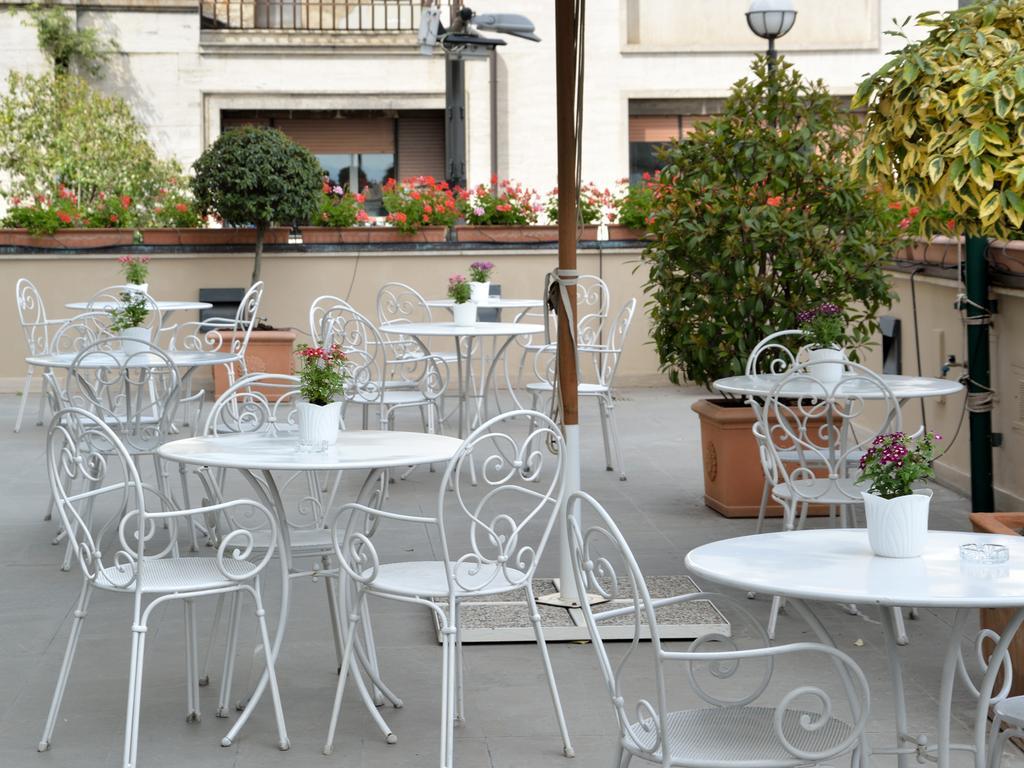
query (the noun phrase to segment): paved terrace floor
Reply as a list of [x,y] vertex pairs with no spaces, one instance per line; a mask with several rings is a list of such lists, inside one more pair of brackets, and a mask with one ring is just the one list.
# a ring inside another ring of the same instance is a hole
[[[392,603],[372,604],[380,658],[387,679],[405,701],[404,709],[385,711],[399,743],[387,746],[350,690],[343,711],[334,756],[321,756],[336,677],[322,584],[298,583],[293,587],[294,607],[279,670],[292,749],[284,754],[277,750],[269,701],[261,705],[239,740],[229,749],[218,744],[231,721],[215,718],[219,661],[213,666],[214,683],[201,689],[202,722],[185,724],[183,620],[177,602],[157,616],[148,637],[141,729],[142,767],[209,768],[280,766],[364,768],[399,768],[438,765],[440,652],[426,611]],[[44,459],[44,429],[29,424],[19,436],[11,433],[17,399],[0,398],[0,485],[3,501],[0,537],[0,767],[86,768],[119,765],[126,697],[130,607],[128,599],[101,593],[94,597],[51,751],[36,753],[81,580],[77,571],[62,573],[56,568],[64,548],[51,546],[56,524],[42,522],[47,495]],[[703,506],[697,422],[690,408],[699,391],[663,388],[624,391],[618,409],[630,477],[626,483],[604,469],[597,414],[584,404],[584,486],[613,512],[648,574],[681,574],[686,552],[706,542],[754,532],[754,521],[728,521]],[[615,723],[591,647],[584,643],[563,643],[550,647],[577,756],[574,761],[563,759],[536,650],[532,645],[474,646],[466,648],[466,724],[457,730],[456,762],[462,768],[611,768],[615,749]],[[859,617],[825,605],[817,607],[840,647],[862,665],[873,686],[869,729],[874,743],[889,743],[892,723],[891,687],[876,615],[869,608]],[[907,621],[911,642],[905,653],[911,731],[931,731],[944,641],[951,613],[923,610],[918,621]],[[390,505],[404,511],[430,505],[440,476],[421,470],[392,486]],[[940,489],[933,504],[932,528],[967,529],[967,501]],[[421,528],[387,543],[386,558],[428,558],[434,545]],[[968,741],[969,698],[961,691],[955,703],[954,740]],[[779,642],[814,639],[794,615],[780,620]],[[252,674],[253,632],[244,633],[235,690]],[[678,705],[698,705],[680,673],[673,678]],[[209,638],[213,603],[200,604],[200,648]],[[782,670],[784,691],[801,682],[805,671],[789,667]],[[638,687],[651,696],[651,667],[637,666]],[[767,598],[748,601],[736,595],[763,620],[769,615]],[[553,556],[547,555],[539,573],[554,576]],[[1003,765],[1024,766],[1024,759],[1008,756]],[[892,758],[875,758],[873,766],[893,766]],[[962,754],[954,765],[973,764]]]

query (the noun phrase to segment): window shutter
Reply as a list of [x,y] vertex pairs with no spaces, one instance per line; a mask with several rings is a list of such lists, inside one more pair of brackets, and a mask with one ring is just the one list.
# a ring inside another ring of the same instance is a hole
[[394,152],[394,119],[387,117],[352,117],[340,118],[330,117],[326,118],[284,118],[275,120],[274,124],[295,141],[316,154],[346,153],[361,154]]
[[432,176],[439,180],[445,178],[445,145],[443,112],[401,115],[398,121],[398,133],[397,172],[400,179],[418,176]]

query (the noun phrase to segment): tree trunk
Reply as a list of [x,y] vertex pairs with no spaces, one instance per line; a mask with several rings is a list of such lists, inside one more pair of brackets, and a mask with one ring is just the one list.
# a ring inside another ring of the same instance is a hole
[[250,285],[254,285],[255,283],[259,282],[261,274],[261,259],[263,250],[263,246],[267,225],[263,224],[257,224],[256,229],[255,256],[254,260],[253,271]]

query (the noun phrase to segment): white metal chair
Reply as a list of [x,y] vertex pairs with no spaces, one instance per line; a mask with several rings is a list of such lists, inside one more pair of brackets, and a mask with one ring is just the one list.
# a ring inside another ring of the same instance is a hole
[[[579,345],[581,356],[587,355],[592,363],[594,381],[583,380],[585,364],[580,365],[581,380],[578,385],[579,397],[597,399],[604,442],[607,471],[614,471],[617,467],[621,481],[626,479],[622,447],[614,412],[614,379],[621,357],[625,340],[635,314],[636,302],[634,298],[626,302],[620,310],[613,323],[607,329],[607,342],[601,345]],[[538,381],[529,383],[526,388],[532,399],[531,408],[536,409],[541,394],[549,398],[554,394],[557,346],[553,344],[537,349],[534,368]],[[615,456],[614,464],[612,457],[613,452]]]
[[[423,606],[434,613],[440,629],[442,644],[442,714],[440,766],[453,767],[454,725],[464,719],[460,607],[463,602],[481,596],[493,597],[519,591],[524,593],[549,686],[566,756],[573,754],[532,588],[532,579],[561,507],[564,482],[564,446],[559,427],[539,412],[515,411],[491,419],[470,434],[448,465],[438,491],[436,512],[419,515],[402,514],[354,504],[344,506],[335,526],[335,553],[343,570],[340,614],[347,622],[342,673],[338,681],[324,754],[332,751],[348,671],[352,664],[353,648],[366,599],[369,595]],[[383,563],[368,534],[390,523],[426,526],[438,536],[440,560]],[[474,461],[477,467],[478,484],[469,478]]]
[[[132,601],[131,658],[127,673],[129,683],[122,765],[128,768],[138,766],[139,726],[146,636],[153,610],[174,599],[183,601],[186,632],[186,720],[198,721],[200,716],[194,600],[206,596],[247,593],[252,596],[269,677],[280,748],[289,747],[261,593],[261,574],[271,560],[278,539],[274,514],[254,500],[239,500],[193,509],[168,509],[152,512],[146,498],[153,495],[165,506],[169,499],[142,482],[126,447],[100,416],[76,407],[56,412],[48,433],[47,460],[51,490],[81,567],[84,577],[54,695],[38,750],[49,749],[90,599],[95,590],[124,595]],[[176,532],[179,521],[189,524],[193,516],[222,515],[245,505],[265,518],[271,545],[254,559],[251,532],[233,529],[224,535],[214,557],[181,557],[178,552]],[[111,516],[101,525],[94,527],[84,509],[104,506]]]
[[[590,496],[579,491],[568,498],[567,507],[580,506],[580,516],[568,515],[567,525],[573,572],[579,594],[595,594],[612,602],[597,607],[584,600],[582,610],[619,728],[618,759],[611,765],[626,768],[635,757],[666,767],[709,768],[787,768],[818,764],[851,752],[851,766],[866,766],[864,730],[869,712],[870,693],[864,673],[848,655],[824,643],[802,642],[773,646],[759,622],[742,606],[723,594],[699,592],[652,600],[638,564],[611,516]],[[708,598],[745,618],[742,633],[733,625],[731,636],[714,633],[701,636],[682,651],[669,650],[661,642],[657,616],[659,610]],[[816,657],[836,674],[820,681],[810,678],[806,662],[797,667],[803,675],[795,685],[773,684],[775,668],[791,659],[793,664]],[[618,651],[606,646],[601,635],[601,623],[612,619],[633,624],[632,644],[618,644]],[[680,710],[669,709],[669,698],[675,681],[689,681],[690,690],[704,705]],[[635,667],[647,675],[652,661],[655,672],[655,690],[643,696],[630,675]],[[764,694],[781,687],[775,704]],[[650,644],[641,644],[644,629],[650,632]],[[840,707],[850,710],[848,719],[840,718]]]
[[439,356],[424,354],[403,356],[400,360],[392,358],[389,347],[371,321],[345,303],[323,309],[319,337],[320,345],[338,344],[349,358],[345,365],[347,373],[344,410],[352,405],[361,407],[363,429],[368,428],[370,408],[377,408],[379,429],[390,430],[396,411],[406,408],[420,409],[426,431],[433,432],[440,429],[441,418],[440,399],[447,387],[447,364]]
[[140,296],[144,298],[147,310],[147,315],[144,322],[141,326],[149,330],[149,341],[154,344],[159,344],[160,333],[163,328],[163,315],[156,301],[147,293],[140,290],[138,286],[125,284],[108,286],[95,293],[87,302],[87,312],[104,312],[110,313],[111,308],[123,303],[131,296]]
[[[42,355],[50,351],[50,340],[52,332],[65,323],[66,319],[51,319],[47,316],[43,300],[34,284],[26,278],[20,278],[16,285],[16,301],[20,324],[25,338],[28,356]],[[28,365],[14,428],[14,433],[20,431],[30,392],[35,370],[34,366]],[[37,418],[37,425],[42,425],[46,398],[42,396],[39,401],[39,410]]]

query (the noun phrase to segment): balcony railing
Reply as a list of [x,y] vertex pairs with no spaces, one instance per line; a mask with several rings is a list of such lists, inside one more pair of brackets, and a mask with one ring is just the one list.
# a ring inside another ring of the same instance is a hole
[[[423,4],[422,0],[202,0],[200,5],[203,29],[246,30],[282,30],[354,33],[392,32],[410,32],[418,30]],[[458,4],[458,0],[441,0],[442,22],[447,25],[452,5]]]

